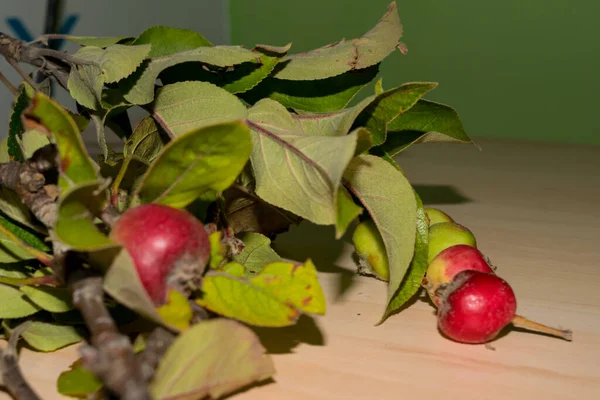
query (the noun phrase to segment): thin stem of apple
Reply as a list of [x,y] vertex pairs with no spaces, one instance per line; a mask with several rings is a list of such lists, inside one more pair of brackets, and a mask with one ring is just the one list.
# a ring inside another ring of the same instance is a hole
[[563,330],[547,326],[530,320],[521,316],[517,315],[512,319],[512,324],[516,327],[522,328],[543,333],[554,336],[562,338],[568,341],[572,341],[572,330]]

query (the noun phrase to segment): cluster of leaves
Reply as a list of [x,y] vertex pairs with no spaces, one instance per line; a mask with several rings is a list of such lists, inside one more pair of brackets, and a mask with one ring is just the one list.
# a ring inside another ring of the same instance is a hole
[[[380,323],[417,292],[427,260],[427,224],[421,201],[393,157],[415,143],[447,141],[470,143],[454,109],[422,98],[437,85],[419,81],[384,91],[379,80],[374,93],[348,106],[359,91],[376,78],[380,63],[395,50],[404,48],[396,5],[392,3],[380,21],[362,37],[345,40],[305,53],[289,54],[290,46],[257,45],[253,50],[237,46],[214,46],[197,32],[167,27],[152,27],[136,38],[67,37],[82,47],[74,54],[68,89],[78,105],[78,114],[64,109],[46,94],[24,85],[15,103],[7,140],[0,147],[2,161],[27,159],[36,149],[53,142],[59,150],[58,188],[58,222],[51,232],[40,226],[12,191],[1,188],[0,289],[3,293],[0,316],[7,331],[23,317],[34,321],[22,336],[32,348],[48,352],[84,339],[81,320],[64,288],[33,286],[30,281],[49,273],[39,262],[41,253],[51,251],[43,238],[51,237],[72,250],[88,254],[91,263],[105,270],[105,290],[115,301],[113,315],[123,323],[134,321],[138,315],[181,333],[160,364],[151,389],[156,398],[170,398],[184,393],[217,397],[245,384],[271,376],[275,372],[258,339],[245,325],[279,327],[294,324],[301,314],[325,314],[325,300],[310,258],[301,264],[283,261],[271,248],[271,238],[301,220],[334,227],[340,239],[355,220],[373,218],[383,238],[390,267],[387,301]],[[111,240],[99,218],[109,204],[122,211],[142,203],[158,203],[188,210],[205,222],[215,218],[226,228],[211,234],[211,267],[202,281],[201,293],[191,301],[171,291],[168,304],[156,309],[142,288],[129,255]],[[78,397],[97,390],[101,383],[77,364],[59,379],[60,392]],[[101,155],[93,161],[80,136],[90,121],[95,125]],[[230,257],[224,244],[231,231],[246,244],[243,252]],[[192,324],[194,303],[223,317]],[[111,149],[106,142],[106,127],[123,139],[123,149]],[[148,113],[134,128],[129,121],[129,110],[136,106]],[[136,340],[139,350],[144,348],[144,332]]]

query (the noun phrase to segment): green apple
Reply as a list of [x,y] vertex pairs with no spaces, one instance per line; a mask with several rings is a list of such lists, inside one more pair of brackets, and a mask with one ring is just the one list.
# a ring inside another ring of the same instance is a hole
[[434,208],[424,208],[425,211],[429,220],[429,226],[432,226],[439,223],[448,222],[454,222],[454,221],[449,215],[442,211],[438,209]]
[[371,220],[366,220],[358,225],[353,235],[352,240],[359,258],[359,273],[369,273],[374,275],[378,278],[385,281],[389,280],[389,268],[386,250],[384,243],[375,223]]
[[429,240],[428,263],[431,263],[434,258],[442,251],[454,245],[462,244],[477,248],[476,239],[472,232],[467,228],[455,222],[442,222],[431,226],[429,230]]

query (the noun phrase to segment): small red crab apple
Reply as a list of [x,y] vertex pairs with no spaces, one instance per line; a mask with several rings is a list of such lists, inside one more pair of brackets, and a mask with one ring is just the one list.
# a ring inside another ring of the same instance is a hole
[[497,275],[473,270],[465,270],[455,276],[451,283],[438,290],[441,300],[438,312],[438,329],[449,338],[458,342],[474,344],[486,343],[494,339],[502,329],[511,323],[515,326],[537,331],[563,338],[567,340],[572,340],[572,332],[568,330],[561,330],[548,327],[529,320],[516,314],[517,306],[517,300],[514,292],[508,283]]
[[111,239],[120,244],[127,250],[132,258],[141,281],[148,295],[157,306],[165,303],[168,288],[172,288],[186,294],[196,287],[206,267],[210,253],[210,246],[208,235],[202,222],[197,219],[186,211],[159,204],[146,204],[129,209],[117,220],[110,234]]
[[455,275],[466,270],[476,270],[481,272],[494,273],[493,269],[491,268],[483,254],[477,249],[468,245],[458,244],[447,248],[439,253],[431,262],[428,266],[423,284],[433,302],[437,305],[439,301],[435,295],[436,290],[442,285],[451,282]]

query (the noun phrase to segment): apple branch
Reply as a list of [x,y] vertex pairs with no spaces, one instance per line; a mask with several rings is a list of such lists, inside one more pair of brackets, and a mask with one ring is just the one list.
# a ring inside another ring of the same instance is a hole
[[23,323],[14,329],[11,334],[7,347],[0,351],[0,382],[13,397],[20,400],[40,400],[39,396],[34,392],[25,379],[18,364],[17,343],[20,337],[21,333],[27,329],[28,323]]
[[87,345],[80,350],[84,365],[101,380],[108,389],[124,400],[151,400],[146,383],[136,361],[130,340],[119,332],[116,325],[104,304],[104,294],[101,277],[92,275],[79,265],[70,275],[69,285],[73,293],[73,304],[80,311],[87,326],[91,333],[91,346]]
[[151,334],[147,341],[146,347],[142,352],[137,355],[137,361],[144,380],[148,382],[152,379],[155,373],[157,366],[169,347],[175,339],[175,335],[169,331],[161,327],[157,327]]

